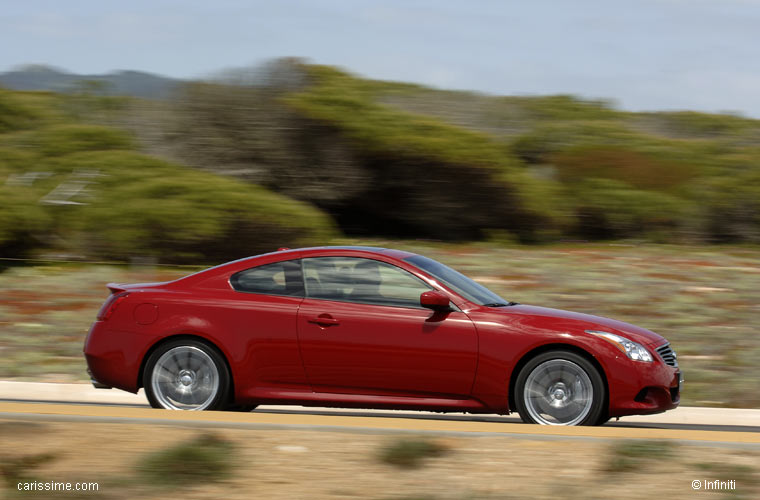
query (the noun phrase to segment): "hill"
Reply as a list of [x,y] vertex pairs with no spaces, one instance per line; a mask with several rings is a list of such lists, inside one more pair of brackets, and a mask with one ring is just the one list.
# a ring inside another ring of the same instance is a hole
[[151,99],[166,99],[173,93],[182,82],[178,80],[149,73],[134,71],[119,71],[102,75],[86,75],[69,73],[63,70],[43,65],[29,65],[8,72],[0,73],[0,87],[16,90],[34,90],[62,92],[66,93],[82,90],[83,86],[96,86],[103,94],[127,96]]

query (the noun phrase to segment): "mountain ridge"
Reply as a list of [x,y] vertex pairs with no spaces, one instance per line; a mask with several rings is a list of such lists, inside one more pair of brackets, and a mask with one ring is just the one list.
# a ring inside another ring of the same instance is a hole
[[5,72],[0,73],[0,87],[23,91],[34,90],[38,91],[73,92],[82,89],[83,82],[100,82],[102,87],[101,92],[105,94],[120,95],[150,99],[166,99],[184,80],[177,79],[147,72],[132,70],[117,70],[102,74],[83,74],[71,73],[64,69],[42,64],[30,64],[17,67]]

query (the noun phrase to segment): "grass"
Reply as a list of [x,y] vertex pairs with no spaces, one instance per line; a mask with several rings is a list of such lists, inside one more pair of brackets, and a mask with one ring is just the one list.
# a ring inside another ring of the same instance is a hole
[[431,440],[418,438],[413,439],[403,438],[395,441],[387,445],[381,449],[379,456],[381,462],[401,468],[409,469],[421,467],[426,459],[436,457],[443,455],[446,451],[445,447]]
[[673,457],[675,445],[671,442],[667,441],[643,441],[625,440],[614,443],[611,448],[610,455],[606,461],[604,468],[605,472],[616,474],[617,473],[637,471],[650,464],[655,464],[659,461]]
[[[677,351],[685,378],[682,405],[760,408],[760,395],[755,389],[760,383],[760,372],[756,367],[760,354],[760,338],[757,334],[760,280],[760,249],[749,247],[694,247],[667,245],[608,244],[572,244],[527,247],[489,244],[443,244],[411,241],[343,240],[334,243],[369,244],[409,250],[437,259],[478,280],[508,300],[610,317],[645,327],[666,337]],[[88,380],[82,350],[86,334],[107,294],[106,282],[137,282],[169,280],[194,271],[190,268],[147,268],[119,266],[58,265],[10,268],[0,274],[0,379],[70,382]]]
[[213,482],[218,482],[231,476],[234,462],[232,451],[234,447],[232,443],[212,434],[203,434],[193,439],[153,453],[142,459],[136,467],[138,475],[148,484],[155,486],[161,486],[174,487],[178,485],[191,486]]

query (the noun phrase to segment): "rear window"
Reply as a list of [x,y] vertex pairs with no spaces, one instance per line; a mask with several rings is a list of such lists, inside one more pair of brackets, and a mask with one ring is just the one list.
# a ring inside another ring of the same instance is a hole
[[301,265],[299,260],[291,260],[262,265],[239,272],[231,276],[230,282],[235,291],[272,295],[304,297],[303,282],[301,272]]

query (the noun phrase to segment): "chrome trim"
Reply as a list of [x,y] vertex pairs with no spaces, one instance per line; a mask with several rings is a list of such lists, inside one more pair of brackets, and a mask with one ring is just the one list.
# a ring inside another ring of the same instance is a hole
[[655,348],[655,350],[663,362],[668,365],[674,367],[678,367],[677,356],[676,352],[672,348],[669,342]]

